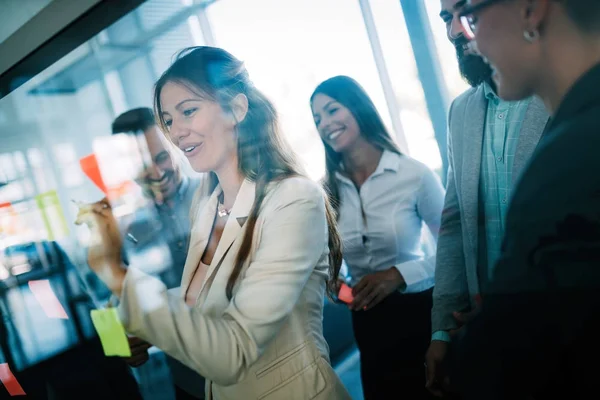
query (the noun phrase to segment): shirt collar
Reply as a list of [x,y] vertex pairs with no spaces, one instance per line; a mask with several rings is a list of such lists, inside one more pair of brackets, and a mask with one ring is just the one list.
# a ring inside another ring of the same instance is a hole
[[[388,150],[384,150],[380,159],[378,165],[376,169],[371,176],[372,177],[382,174],[387,171],[394,172],[398,172],[400,168],[401,160],[401,155]],[[335,172],[337,179],[348,183],[352,184],[349,178],[342,174],[339,170]],[[342,171],[344,166],[340,164]]]
[[491,86],[488,82],[484,82],[483,84],[484,94],[486,99],[492,101],[496,104],[498,104],[501,100],[498,96],[494,91]]
[[374,175],[380,174],[386,171],[398,172],[400,167],[400,155],[388,150],[384,150],[384,151]]
[[[506,104],[511,103],[500,98],[494,91],[491,86],[487,81],[483,83],[484,94],[485,98],[489,101],[493,102],[497,106],[502,103]],[[532,98],[526,98],[528,99],[513,102],[513,104],[524,105],[528,105]]]

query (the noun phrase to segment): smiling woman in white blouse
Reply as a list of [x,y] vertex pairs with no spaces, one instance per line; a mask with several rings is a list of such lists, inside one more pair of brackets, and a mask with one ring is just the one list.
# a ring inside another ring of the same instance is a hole
[[359,84],[349,77],[337,76],[319,84],[311,97],[311,106],[316,127],[325,145],[327,170],[325,184],[337,213],[339,228],[343,242],[343,255],[348,267],[354,300],[349,306],[353,311],[353,329],[361,355],[361,376],[366,400],[394,398],[421,399],[429,396],[425,388],[424,356],[431,335],[430,318],[435,261],[433,257],[425,257],[421,250],[422,229],[425,224],[436,240],[443,206],[444,190],[437,176],[426,166],[401,153],[386,129],[373,103]]

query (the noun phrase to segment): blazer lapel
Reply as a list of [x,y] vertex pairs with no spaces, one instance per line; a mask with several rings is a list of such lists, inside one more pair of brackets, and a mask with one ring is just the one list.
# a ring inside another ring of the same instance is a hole
[[513,188],[523,169],[533,153],[542,135],[549,120],[548,114],[542,101],[535,96],[530,103],[526,112],[519,136],[519,140],[516,151],[513,163],[512,180]]
[[487,103],[484,93],[483,85],[480,85],[475,93],[469,100],[465,111],[463,133],[463,141],[464,147],[462,177],[462,195],[464,207],[466,229],[471,240],[474,260],[477,260],[478,222],[478,215],[479,187],[483,140],[487,107]]
[[196,270],[200,260],[208,243],[214,222],[218,201],[218,197],[221,193],[221,188],[217,186],[210,197],[206,201],[198,203],[199,210],[196,218],[193,222],[190,237],[190,243],[183,273],[181,287],[183,296],[186,293],[192,277]]
[[[217,267],[221,264],[222,260],[234,242],[238,237],[254,203],[255,195],[255,183],[245,179],[241,186],[230,214],[225,226],[214,255],[201,288],[200,293],[203,291]],[[208,231],[210,236],[211,227]]]

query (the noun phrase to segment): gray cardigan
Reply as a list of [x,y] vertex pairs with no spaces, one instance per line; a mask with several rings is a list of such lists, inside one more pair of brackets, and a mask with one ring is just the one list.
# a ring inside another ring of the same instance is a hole
[[[480,292],[478,272],[477,267],[479,182],[484,128],[486,119],[487,103],[484,93],[483,84],[478,87],[470,89],[455,99],[450,108],[448,128],[448,152],[449,164],[446,195],[437,247],[437,255],[432,315],[432,332],[455,329],[457,325],[452,315],[454,311],[468,310],[474,306],[474,296]],[[548,121],[548,115],[541,101],[535,98],[528,107],[522,127],[513,166],[513,187],[534,150]]]

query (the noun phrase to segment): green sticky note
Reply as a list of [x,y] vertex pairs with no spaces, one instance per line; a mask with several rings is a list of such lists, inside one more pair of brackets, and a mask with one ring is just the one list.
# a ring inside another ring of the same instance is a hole
[[123,326],[118,316],[116,308],[106,308],[108,309],[94,310],[91,311],[91,316],[93,324],[98,334],[102,344],[104,352],[106,356],[131,357],[131,352],[126,334]]
[[52,190],[35,196],[35,200],[37,204],[43,222],[47,232],[48,240],[53,241],[68,236],[69,232],[68,225],[62,208],[56,190]]

